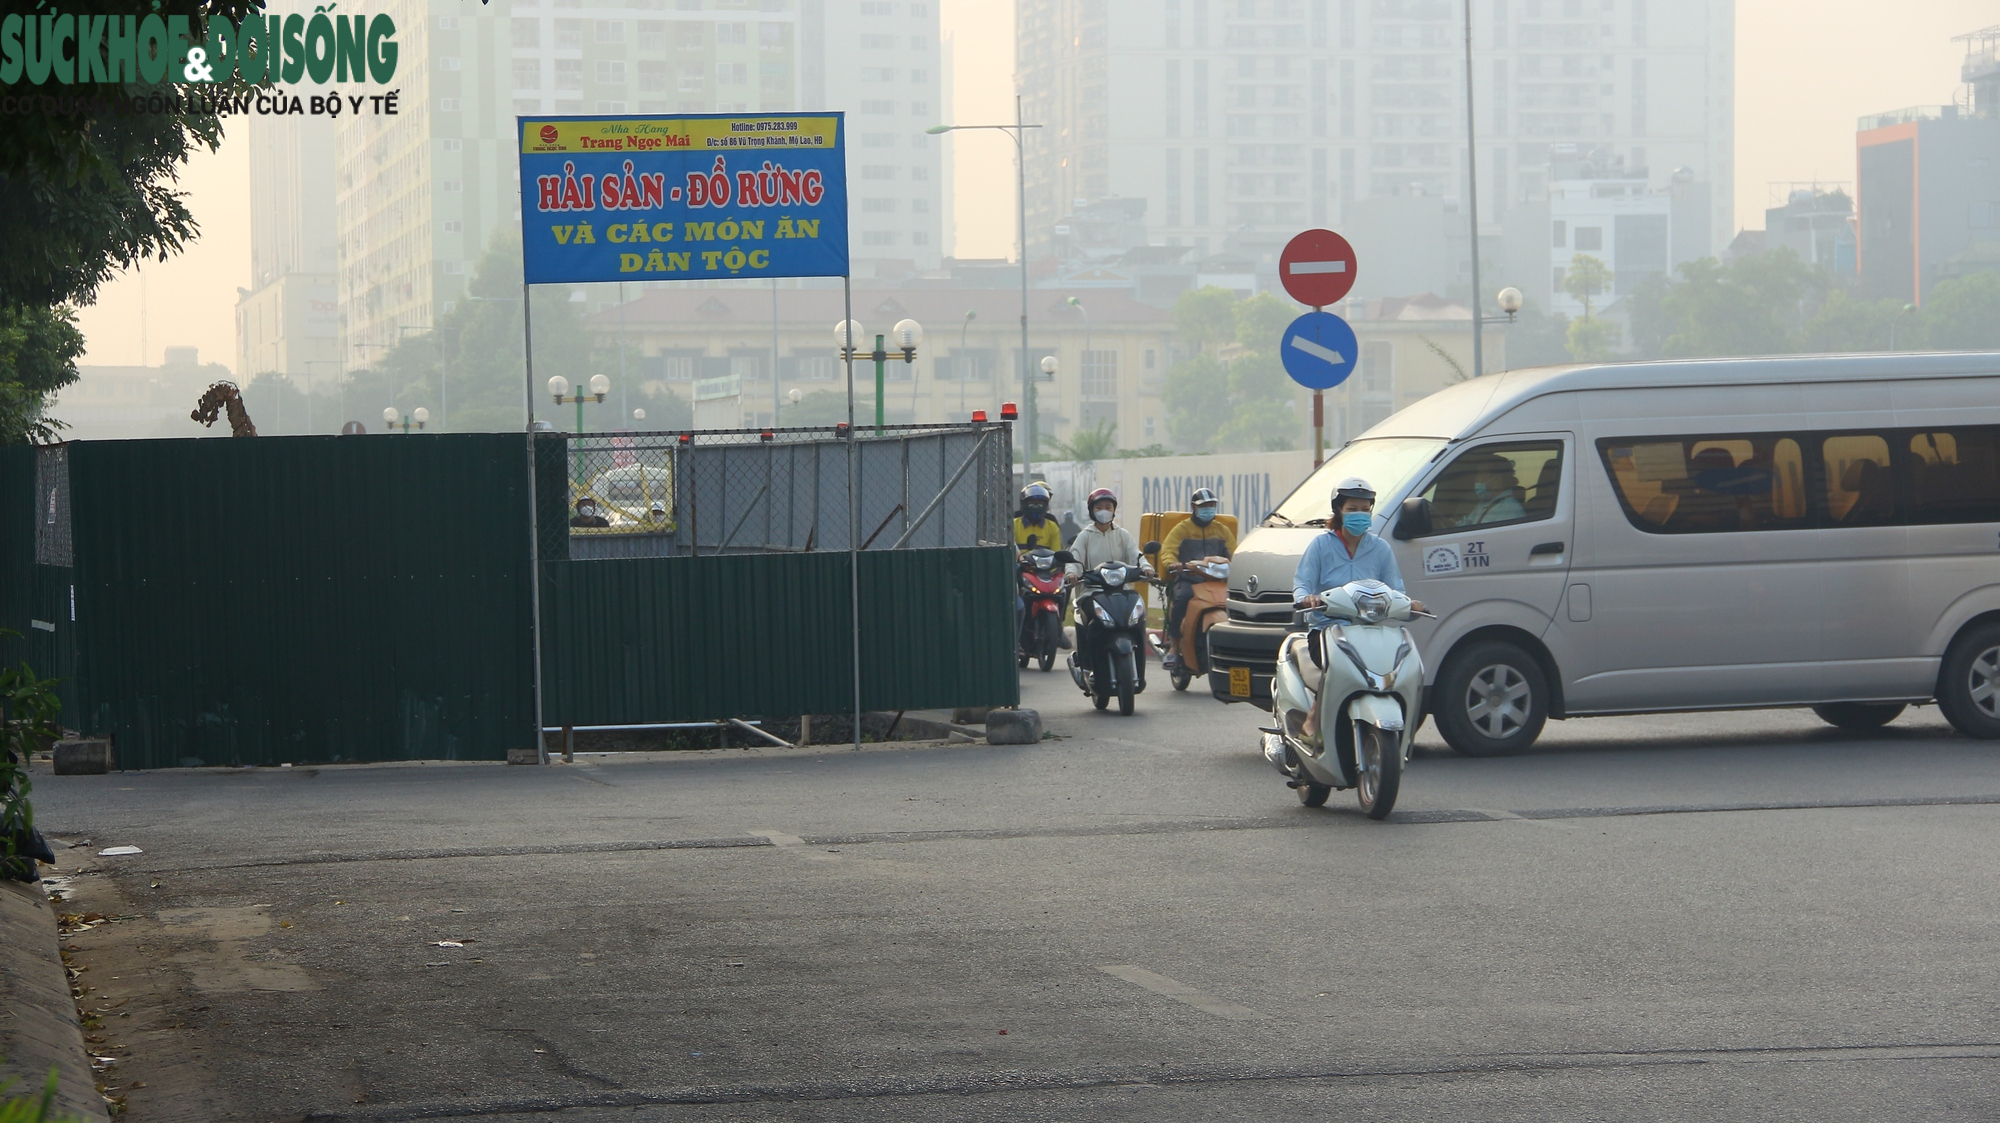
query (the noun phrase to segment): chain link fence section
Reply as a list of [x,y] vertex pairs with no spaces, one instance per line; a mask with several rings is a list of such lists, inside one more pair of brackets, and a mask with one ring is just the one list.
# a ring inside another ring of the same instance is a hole
[[854,444],[859,520],[849,514],[847,439],[840,427],[587,435],[568,437],[567,557],[573,560],[848,550],[858,520],[861,549],[935,548],[1006,544],[1012,540],[1011,434],[1006,423],[945,426],[889,426],[879,435],[864,429]]
[[69,475],[66,444],[40,447],[36,451],[36,493],[35,542],[36,560],[39,564],[66,567],[73,566],[72,528]]

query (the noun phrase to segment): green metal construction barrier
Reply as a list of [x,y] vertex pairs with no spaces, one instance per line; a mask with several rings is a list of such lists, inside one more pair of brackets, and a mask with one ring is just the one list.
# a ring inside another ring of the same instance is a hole
[[[58,451],[0,448],[0,625],[24,634],[0,641],[0,656],[64,678],[65,724],[91,735],[113,735],[123,768],[431,759],[495,759],[535,743],[528,470],[520,434],[429,435],[75,442]],[[561,444],[545,439],[535,487],[543,492],[543,662],[546,724],[607,725],[848,712],[853,705],[849,554],[838,551],[572,561],[563,556]],[[896,710],[1016,701],[1010,554],[1005,546],[865,551],[860,556],[862,706]],[[49,488],[59,490],[59,520],[47,520]]]
[[525,450],[522,436],[469,434],[398,437],[311,437],[75,443],[69,447],[78,612],[77,703],[69,719],[90,733],[114,735],[124,768],[400,759],[503,759],[508,748],[533,745]]
[[[543,562],[544,722],[549,725],[613,725],[852,712],[854,700],[848,553]],[[1018,700],[1018,681],[1011,640],[1014,624],[1011,553],[1004,547],[862,552],[860,556],[861,700],[865,710],[900,710],[967,705],[1009,705]]]

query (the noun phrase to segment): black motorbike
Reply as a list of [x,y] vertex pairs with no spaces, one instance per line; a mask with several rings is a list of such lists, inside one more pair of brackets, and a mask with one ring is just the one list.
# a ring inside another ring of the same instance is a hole
[[1069,667],[1074,681],[1099,710],[1106,709],[1114,693],[1122,716],[1134,713],[1134,696],[1145,689],[1143,652],[1146,646],[1145,578],[1139,568],[1114,561],[1085,572],[1081,578],[1091,603],[1088,614],[1081,609],[1084,597],[1079,595],[1077,650],[1070,655]]

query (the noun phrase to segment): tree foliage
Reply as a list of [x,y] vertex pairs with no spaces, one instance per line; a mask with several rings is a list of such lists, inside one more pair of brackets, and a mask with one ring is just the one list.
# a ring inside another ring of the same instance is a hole
[[[0,365],[0,444],[49,435],[49,427],[36,427],[55,391],[75,380],[75,360],[81,349],[69,308],[92,301],[98,288],[120,270],[149,258],[161,260],[181,250],[199,234],[197,224],[175,182],[179,169],[194,151],[218,147],[223,126],[216,116],[173,109],[159,114],[112,108],[114,102],[187,91],[167,83],[83,83],[54,88],[34,87],[23,74],[21,81],[0,87],[0,96],[30,108],[0,121],[0,269],[0,332],[27,331],[11,361]],[[251,0],[111,0],[91,7],[91,14],[185,16],[197,27],[214,15],[238,20],[259,7]],[[39,94],[59,94],[53,113]],[[178,54],[179,43],[164,48]]]
[[57,391],[75,379],[75,361],[83,351],[83,340],[68,305],[0,304],[0,443],[55,440],[61,423],[44,416],[45,405]]
[[[333,432],[350,419],[376,430],[383,407],[394,406],[407,415],[420,405],[429,409],[435,423],[456,431],[517,431],[525,427],[528,386],[523,361],[524,332],[521,317],[521,254],[518,236],[502,235],[489,246],[456,308],[438,315],[431,331],[406,335],[365,368],[346,372],[321,370],[312,382],[314,427],[318,432]],[[617,349],[597,346],[566,288],[546,287],[533,290],[536,415],[564,431],[575,428],[575,407],[556,408],[544,397],[547,378],[560,374],[579,387],[597,372],[619,378]],[[307,405],[296,381],[267,373],[251,380],[244,399],[261,426],[285,419],[281,431],[304,432]],[[640,382],[636,361],[628,361],[626,399],[647,410],[646,428],[689,428],[692,412],[685,399],[663,383],[656,386]],[[629,426],[612,405],[587,404],[586,425],[593,431]],[[615,384],[609,402],[618,402],[620,388]]]
[[1898,300],[1867,300],[1856,297],[1829,272],[1809,266],[1786,248],[1737,258],[1725,264],[1709,258],[1685,263],[1672,279],[1654,279],[1631,297],[1634,348],[1640,356],[1687,357],[1904,350],[2000,350],[2000,273],[1979,273],[1935,283],[1919,308]]
[[1587,254],[1578,253],[1574,255],[1570,264],[1564,272],[1563,287],[1565,293],[1584,305],[1584,319],[1590,319],[1593,313],[1592,301],[1609,287],[1612,275],[1602,260]]
[[1292,306],[1268,293],[1243,301],[1227,290],[1212,286],[1182,294],[1173,312],[1182,341],[1195,346],[1195,353],[1170,366],[1165,382],[1164,395],[1169,431],[1179,452],[1259,451],[1295,448],[1303,438],[1303,421],[1296,408],[1296,387],[1285,373],[1278,357],[1283,331],[1298,313]]
[[1115,423],[1105,419],[1090,429],[1079,429],[1066,441],[1044,436],[1044,458],[1090,463],[1113,456],[1116,452]]

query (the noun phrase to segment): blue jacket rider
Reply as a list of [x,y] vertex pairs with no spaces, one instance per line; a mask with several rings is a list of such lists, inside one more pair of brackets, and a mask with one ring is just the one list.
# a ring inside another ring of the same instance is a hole
[[[1351,477],[1340,482],[1332,498],[1332,515],[1327,522],[1330,533],[1315,538],[1306,548],[1295,571],[1294,594],[1296,608],[1317,609],[1321,604],[1319,593],[1357,580],[1376,579],[1398,591],[1405,591],[1400,571],[1389,545],[1372,532],[1375,492],[1365,480]],[[1313,611],[1307,617],[1309,627],[1317,632],[1333,623],[1323,612]],[[1417,611],[1425,610],[1421,602],[1412,602]]]

